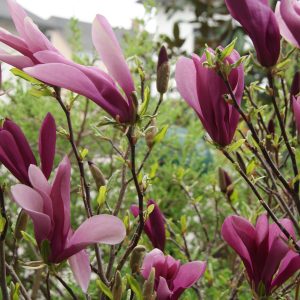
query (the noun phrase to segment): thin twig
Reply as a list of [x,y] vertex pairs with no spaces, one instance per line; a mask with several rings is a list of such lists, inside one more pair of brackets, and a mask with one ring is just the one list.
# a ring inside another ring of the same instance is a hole
[[56,274],[55,275],[54,274],[55,278],[59,279],[58,280],[65,288],[74,300],[77,300],[78,299],[74,292],[73,291],[63,279]]

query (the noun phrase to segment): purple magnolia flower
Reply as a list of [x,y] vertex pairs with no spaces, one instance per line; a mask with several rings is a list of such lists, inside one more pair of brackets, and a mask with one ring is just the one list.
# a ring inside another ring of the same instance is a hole
[[34,165],[30,165],[28,173],[30,181],[32,187],[22,184],[18,184],[12,187],[11,190],[15,202],[24,209],[26,213],[30,216],[33,222],[36,240],[41,250],[45,242],[48,241],[50,250],[48,257],[44,258],[47,262],[56,264],[68,259],[76,280],[83,290],[87,290],[91,272],[88,255],[84,249],[89,245],[97,243],[103,243],[112,245],[120,243],[124,238],[126,234],[125,228],[121,220],[113,216],[105,214],[91,217],[82,223],[78,229],[73,232],[70,223],[70,184],[71,166],[67,155],[59,165],[53,182],[50,184],[40,169]]
[[300,133],[300,97],[293,97],[292,104],[294,105],[292,105],[294,116],[295,121],[298,133]]
[[290,97],[291,101],[294,97],[297,97],[300,92],[300,73],[298,70],[294,75],[292,83],[290,90]]
[[[269,296],[275,289],[279,287],[295,273],[300,267],[300,256],[289,248],[285,237],[282,233],[279,227],[275,224],[269,224],[268,219],[266,215],[262,215],[257,219],[256,226],[254,226],[244,218],[237,216],[230,216],[225,219],[222,228],[222,235],[224,239],[235,251],[241,258],[246,269],[250,286],[252,287],[254,292],[259,296]],[[289,219],[281,219],[280,222],[283,225],[294,239],[295,235],[292,223]]]
[[275,15],[270,6],[268,0],[225,0],[228,9],[233,18],[237,20],[243,27],[250,37],[256,50],[258,60],[262,66],[269,67],[276,64],[280,53],[280,34],[279,27],[277,23]]
[[282,0],[277,2],[275,11],[277,20],[279,25],[281,35],[289,42],[300,49],[300,34],[299,30],[300,26],[300,3],[296,0]]
[[[121,122],[134,122],[135,118],[135,109],[132,97],[134,90],[134,83],[118,42],[110,25],[106,19],[101,15],[97,15],[93,23],[92,35],[94,44],[99,53],[101,60],[105,65],[110,75],[102,71],[96,67],[88,67],[73,63],[60,55],[51,51],[41,51],[35,54],[35,58],[42,64],[32,67],[23,69],[25,72],[38,79],[52,85],[62,87],[87,97],[100,106],[115,119]],[[118,89],[117,84],[123,89],[124,95]]]
[[[224,146],[230,144],[232,140],[239,121],[239,114],[232,105],[225,101],[224,96],[229,93],[223,81],[216,71],[202,65],[206,60],[206,56],[204,53],[201,58],[194,53],[191,60],[182,56],[178,61],[176,65],[175,77],[178,91],[185,100],[195,111],[199,117],[204,127],[212,139],[219,145]],[[232,89],[239,104],[242,98],[244,86],[244,77],[243,66],[241,65],[232,70],[228,77]],[[225,60],[231,64],[235,63],[240,57],[237,51],[234,50]],[[213,50],[209,50],[214,55]]]
[[[154,205],[154,208],[149,217],[145,223],[144,228],[144,230],[146,234],[150,240],[153,246],[154,247],[164,251],[165,247],[166,238],[165,227],[165,218],[163,214],[154,200],[149,200],[147,204],[147,207],[151,206],[149,205]],[[139,209],[137,205],[132,205],[131,207],[131,211],[135,218],[139,215]]]
[[196,283],[205,271],[206,267],[206,262],[200,261],[195,261],[191,262],[181,265],[180,261],[175,259],[171,256],[164,256],[163,252],[158,249],[154,249],[145,256],[141,270],[142,276],[147,280],[153,267],[155,270],[155,284],[154,288],[157,294],[157,300],[177,300],[184,291],[186,289],[190,287]]
[[[21,183],[30,185],[30,181],[28,175],[28,169],[30,165],[37,165],[37,161],[27,140],[21,129],[12,120],[5,119],[2,129],[0,126],[0,161]],[[39,138],[39,153],[42,172],[47,179],[49,178],[53,167],[55,153],[56,137],[56,129],[55,120],[49,112],[45,118],[40,129]]]

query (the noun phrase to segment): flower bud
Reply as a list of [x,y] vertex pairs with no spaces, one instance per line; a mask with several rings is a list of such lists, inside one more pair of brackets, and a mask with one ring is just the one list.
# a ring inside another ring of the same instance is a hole
[[219,169],[219,184],[221,192],[229,196],[233,193],[233,188],[232,181],[229,175],[224,169],[220,168]]
[[145,137],[146,143],[149,149],[151,149],[153,147],[154,143],[154,139],[158,131],[156,125],[156,121],[154,117],[151,121],[150,127],[148,129],[145,134]]
[[274,119],[270,119],[270,120],[267,127],[269,134],[270,134],[274,135],[275,131],[275,124],[273,120]]
[[130,262],[130,266],[132,273],[139,273],[140,271],[140,265],[141,267],[143,257],[146,250],[145,246],[141,245],[139,245],[135,247],[131,255]]
[[112,291],[113,299],[116,300],[121,300],[122,298],[122,279],[121,275],[119,271],[117,271],[115,277],[114,285],[113,286]]
[[156,80],[157,87],[157,91],[162,94],[163,94],[167,91],[168,87],[169,78],[170,74],[170,68],[168,60],[168,56],[166,48],[163,45],[160,50],[158,58],[157,71],[157,82]]
[[105,186],[106,185],[106,181],[104,176],[100,169],[92,162],[90,161],[88,161],[89,167],[92,175],[97,187],[97,190],[99,190],[101,186]]
[[152,268],[150,274],[148,278],[144,283],[143,288],[143,299],[146,300],[151,300],[156,298],[152,298],[155,296],[154,293],[155,274],[155,268]]

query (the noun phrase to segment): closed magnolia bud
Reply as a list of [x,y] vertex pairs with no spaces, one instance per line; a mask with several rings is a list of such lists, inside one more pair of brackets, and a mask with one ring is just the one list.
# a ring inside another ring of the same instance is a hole
[[155,274],[155,270],[153,267],[148,278],[144,283],[143,288],[143,299],[146,300],[150,300],[155,299],[154,296],[155,296],[154,294]]
[[156,121],[154,117],[151,121],[151,124],[147,131],[146,130],[145,137],[146,143],[148,147],[148,148],[152,148],[154,143],[154,139],[158,131],[156,125]]
[[121,300],[122,298],[122,279],[121,275],[119,271],[117,271],[115,277],[114,285],[113,286],[112,291],[113,299],[116,300]]
[[224,169],[220,168],[219,169],[219,182],[220,190],[225,194],[229,196],[233,193],[233,188],[232,181],[229,175]]
[[162,46],[159,53],[158,57],[157,72],[157,82],[156,80],[157,87],[157,91],[162,94],[163,94],[167,91],[170,74],[170,68],[169,64],[167,51],[165,47],[163,46]]
[[28,216],[24,210],[21,210],[21,211],[18,216],[16,223],[14,235],[15,235],[16,240],[20,240],[23,237],[21,232],[26,230],[28,220]]
[[90,170],[97,187],[97,190],[99,190],[101,186],[105,186],[106,185],[106,181],[104,176],[100,169],[92,162],[90,161],[88,162]]
[[269,134],[270,134],[274,135],[275,131],[275,124],[273,120],[274,119],[271,119],[268,124],[268,127],[267,127]]
[[135,247],[131,255],[130,262],[130,266],[132,273],[138,273],[140,272],[140,268],[144,254],[146,250],[146,249],[143,245],[139,245]]

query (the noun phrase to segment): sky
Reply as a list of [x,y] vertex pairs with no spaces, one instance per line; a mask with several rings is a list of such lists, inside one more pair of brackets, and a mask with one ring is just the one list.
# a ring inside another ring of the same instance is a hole
[[57,16],[66,18],[75,17],[82,21],[92,22],[96,14],[99,13],[105,16],[109,21],[113,27],[118,27],[131,28],[131,20],[135,17],[142,17],[144,13],[144,7],[140,4],[136,3],[136,0],[47,0],[18,0],[18,3],[28,10],[37,15],[44,18],[47,18],[51,16]]

